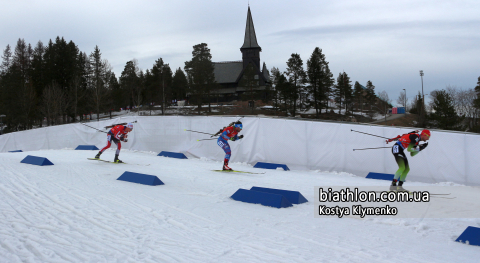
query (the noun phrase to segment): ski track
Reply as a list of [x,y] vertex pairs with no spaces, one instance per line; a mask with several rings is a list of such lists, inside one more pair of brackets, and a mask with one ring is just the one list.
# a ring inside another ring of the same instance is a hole
[[[455,237],[443,228],[451,223],[459,230],[467,224],[480,224],[478,219],[463,220],[407,219],[321,219],[313,217],[313,186],[332,182],[359,181],[364,179],[341,174],[318,173],[310,171],[268,171],[264,174],[226,174],[210,171],[219,167],[219,162],[200,160],[181,160],[159,157],[149,153],[122,151],[122,157],[128,164],[122,165],[86,160],[93,153],[88,151],[58,150],[54,151],[37,151],[35,155],[48,157],[56,165],[43,167],[19,163],[27,154],[0,153],[0,262],[267,262],[449,262],[452,258],[449,254],[458,249],[465,253],[453,252],[457,261],[468,261],[479,250],[453,242]],[[251,185],[298,190],[311,202],[286,209],[279,209],[233,201],[230,197],[238,188],[250,189]],[[152,187],[115,180],[125,171],[140,172],[158,176],[166,185]],[[232,163],[236,169],[255,172],[251,166]],[[109,157],[114,153],[110,150],[103,154]],[[401,253],[401,258],[395,258],[396,253]],[[440,243],[439,238],[447,239]],[[427,245],[419,246],[424,241]]]

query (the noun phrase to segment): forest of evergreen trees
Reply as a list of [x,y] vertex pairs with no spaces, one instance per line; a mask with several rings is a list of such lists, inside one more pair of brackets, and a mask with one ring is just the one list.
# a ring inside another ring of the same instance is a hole
[[[120,77],[115,76],[110,65],[96,45],[91,55],[81,51],[73,41],[68,42],[58,36],[54,41],[50,40],[46,46],[40,41],[33,47],[21,38],[13,49],[8,44],[3,53],[0,68],[0,114],[4,133],[51,125],[82,121],[88,116],[89,119],[98,119],[100,113],[105,113],[129,106],[160,106],[163,113],[173,100],[188,99],[191,105],[197,105],[199,115],[201,105],[213,101],[218,94],[219,85],[215,83],[214,66],[208,45],[204,43],[193,46],[192,59],[185,62],[184,71],[180,67],[173,72],[170,67],[162,58],[157,59],[152,67],[144,72],[138,68],[137,60],[127,61]],[[352,81],[346,72],[340,72],[336,80],[320,47],[316,47],[307,61],[306,70],[299,54],[293,53],[286,63],[287,67],[284,73],[274,66],[270,73],[272,84],[264,90],[258,89],[253,70],[246,69],[240,84],[247,90],[241,99],[252,101],[260,99],[272,105],[281,112],[294,117],[301,110],[315,109],[316,118],[329,111],[329,101],[334,100],[341,113],[347,116],[355,111],[384,112],[393,106],[385,91],[375,94],[375,87],[370,80],[363,87],[357,80],[352,86]],[[412,113],[422,113],[418,122],[419,127],[434,127],[459,130],[480,131],[478,120],[480,109],[480,76],[476,88],[469,91],[471,101],[468,115],[458,110],[461,97],[450,88],[449,92],[442,90],[432,92],[433,101],[429,111],[425,111],[420,96],[411,106]]]
[[18,40],[14,50],[8,44],[2,55],[2,63],[0,69],[0,115],[4,115],[1,120],[5,126],[4,132],[23,130],[44,125],[54,125],[84,120],[85,116],[96,118],[101,113],[137,105],[150,105],[154,103],[163,107],[163,101],[170,101],[174,99],[184,99],[186,95],[187,80],[183,70],[177,69],[174,74],[168,65],[160,57],[151,68],[144,72],[139,69],[136,60],[127,61],[121,75],[117,78],[107,60],[103,58],[98,45],[91,54],[80,51],[73,41],[68,42],[63,38],[57,37],[54,41],[50,40],[46,46],[40,41],[33,47],[22,39]]

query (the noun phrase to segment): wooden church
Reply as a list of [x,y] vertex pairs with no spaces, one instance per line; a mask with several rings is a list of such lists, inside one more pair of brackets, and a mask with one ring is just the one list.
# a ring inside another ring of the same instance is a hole
[[[248,7],[247,19],[246,24],[244,42],[240,50],[242,54],[242,60],[238,61],[218,62],[214,62],[214,69],[215,79],[220,88],[217,91],[220,101],[228,101],[239,100],[242,94],[250,90],[261,91],[265,90],[267,86],[271,85],[270,75],[264,62],[261,68],[260,63],[260,53],[262,50],[257,41],[252,17],[250,7]],[[253,73],[254,85],[250,84],[247,88],[244,79],[245,81],[247,71],[249,75]]]

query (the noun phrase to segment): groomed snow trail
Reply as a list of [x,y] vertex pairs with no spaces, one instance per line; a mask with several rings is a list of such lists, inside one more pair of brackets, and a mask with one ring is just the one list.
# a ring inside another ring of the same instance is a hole
[[[383,185],[385,181],[370,180],[344,173],[307,171],[258,170],[246,164],[232,163],[234,169],[254,172],[265,171],[265,174],[218,173],[210,170],[221,169],[221,163],[202,159],[183,160],[160,157],[153,153],[122,150],[120,158],[128,164],[116,164],[87,160],[95,155],[96,151],[79,151],[65,149],[15,153],[0,153],[0,252],[0,262],[319,262],[472,262],[479,256],[480,248],[453,242],[468,225],[480,226],[480,219],[392,219],[314,218],[314,187],[325,185]],[[256,186],[300,191],[310,202],[285,209],[279,209],[235,201],[229,198],[239,188],[249,189]],[[155,175],[166,184],[159,186],[149,186],[115,180],[125,171]],[[27,155],[46,157],[53,162],[54,166],[38,166],[19,163]],[[114,150],[108,150],[101,157],[113,161]]]

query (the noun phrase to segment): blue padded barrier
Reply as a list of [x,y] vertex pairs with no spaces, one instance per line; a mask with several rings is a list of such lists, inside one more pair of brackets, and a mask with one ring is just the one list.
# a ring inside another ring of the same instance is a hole
[[366,177],[366,178],[371,179],[387,180],[392,181],[394,177],[394,174],[390,174],[380,173],[369,172],[369,173]]
[[164,183],[156,176],[138,173],[131,172],[125,171],[120,177],[116,179],[119,180],[136,183],[147,185],[155,186],[156,185],[164,185]]
[[21,150],[15,150],[11,151],[8,152],[12,153],[19,152],[24,152]]
[[48,158],[34,156],[28,155],[28,156],[24,158],[21,162],[22,163],[30,164],[35,165],[43,166],[50,165],[54,165],[52,162],[47,159]]
[[250,190],[270,193],[282,195],[291,203],[294,204],[299,204],[304,203],[309,201],[299,192],[297,191],[284,190],[280,189],[265,188],[261,187],[257,187],[253,186]]
[[230,197],[235,200],[239,201],[256,204],[261,204],[267,206],[279,208],[283,208],[293,206],[284,196],[277,194],[256,191],[244,189],[239,189]]
[[480,228],[471,226],[468,226],[464,231],[455,241],[457,242],[466,243],[466,244],[480,246]]
[[255,168],[273,169],[277,169],[279,167],[283,168],[286,171],[290,170],[287,165],[283,164],[267,163],[261,162],[257,162],[254,167]]
[[183,153],[179,153],[163,151],[161,152],[156,156],[161,156],[173,158],[184,159],[188,159]]
[[94,145],[78,145],[76,149],[74,150],[100,150]]

